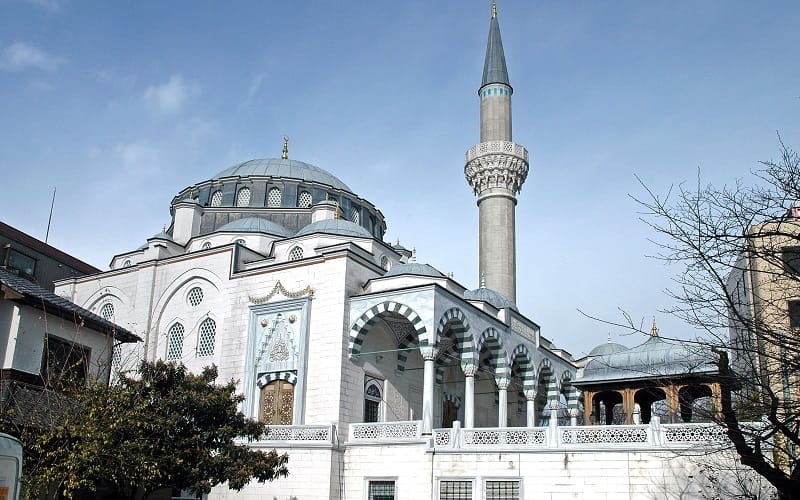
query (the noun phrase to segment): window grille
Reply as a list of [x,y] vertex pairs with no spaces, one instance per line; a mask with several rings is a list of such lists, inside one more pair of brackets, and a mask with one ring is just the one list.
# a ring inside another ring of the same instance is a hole
[[210,242],[204,242],[201,248],[204,250],[209,249],[210,249],[212,245],[211,244]]
[[104,303],[100,310],[100,316],[104,319],[108,321],[113,321],[114,315],[114,308],[113,304],[109,303]]
[[439,497],[440,500],[472,500],[472,481],[466,480],[440,480]]
[[380,422],[380,406],[382,399],[381,389],[378,381],[374,380],[371,380],[367,382],[365,389],[364,404],[364,422]]
[[273,187],[268,191],[267,206],[270,207],[281,207],[282,199],[282,194],[280,189]]
[[214,207],[218,207],[221,206],[222,202],[222,192],[221,190],[217,190],[212,194],[210,202],[210,206]]
[[288,260],[290,261],[294,261],[299,260],[303,258],[303,250],[300,246],[296,246],[290,250]]
[[395,481],[369,481],[368,496],[368,500],[395,500]]
[[118,369],[120,365],[122,358],[122,346],[118,344],[114,345],[112,353],[112,367]]
[[199,357],[211,356],[214,352],[216,325],[214,319],[208,318],[202,322],[199,328],[199,337],[197,353]]
[[201,303],[203,299],[203,290],[199,287],[194,287],[188,291],[187,300],[190,306],[195,307]]
[[360,224],[360,213],[358,208],[353,208],[351,212],[351,221],[356,224]]
[[485,486],[485,496],[486,500],[519,500],[519,481],[511,480],[499,480],[495,481],[486,481]]
[[251,192],[249,188],[243,187],[238,191],[237,195],[236,206],[239,207],[246,207],[250,205],[251,196]]
[[182,353],[184,334],[184,326],[180,323],[175,323],[170,328],[168,334],[168,341],[166,361],[171,361],[180,360]]
[[298,197],[297,206],[300,208],[309,208],[312,204],[312,196],[310,192],[306,191],[301,191]]

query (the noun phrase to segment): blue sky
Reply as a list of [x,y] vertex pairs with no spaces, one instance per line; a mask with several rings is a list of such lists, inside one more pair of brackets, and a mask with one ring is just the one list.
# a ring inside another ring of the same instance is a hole
[[[243,160],[279,156],[283,135],[290,136],[290,156],[327,169],[381,209],[390,227],[386,238],[417,249],[418,256],[472,289],[477,286],[477,206],[463,175],[463,153],[478,140],[478,98],[491,2],[481,0],[391,1],[191,2],[0,0],[0,166],[5,188],[0,199],[0,219],[43,240],[53,188],[58,189],[49,243],[104,269],[112,255],[135,248],[169,222],[169,200],[180,190]],[[629,195],[643,195],[635,174],[659,193],[680,182],[696,182],[698,168],[703,182],[732,183],[778,153],[777,131],[789,145],[800,150],[800,73],[796,27],[800,25],[800,4],[794,1],[604,2],[500,0],[499,17],[514,96],[514,139],[528,148],[533,165],[517,205],[518,305],[559,345],[580,356],[612,333],[614,340],[632,346],[642,341],[581,316],[578,309],[615,321],[621,309],[648,324],[655,313],[663,334],[690,337],[688,328],[656,311],[670,305],[664,290],[678,271],[646,256],[656,251]]]

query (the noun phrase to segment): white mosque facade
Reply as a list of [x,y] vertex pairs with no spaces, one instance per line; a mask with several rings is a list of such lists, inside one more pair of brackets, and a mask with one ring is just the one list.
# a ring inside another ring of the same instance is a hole
[[[223,380],[235,379],[246,398],[241,411],[271,424],[268,436],[253,446],[288,452],[290,476],[272,483],[251,485],[237,494],[217,487],[210,498],[540,498],[669,498],[696,486],[691,461],[677,459],[659,422],[639,426],[583,427],[579,393],[573,386],[578,367],[571,356],[542,335],[539,325],[515,306],[514,206],[529,167],[527,150],[511,139],[511,93],[497,19],[493,12],[480,97],[481,142],[466,153],[465,174],[479,201],[481,287],[471,291],[429,265],[418,261],[411,250],[383,241],[386,225],[381,211],[328,171],[290,158],[286,141],[281,158],[246,161],[181,190],[171,202],[172,224],[139,248],[113,257],[109,272],[58,282],[56,293],[138,334],[144,342],[120,346],[113,357],[118,368],[132,367],[139,359],[179,361],[195,372],[215,363]],[[706,427],[672,440],[673,448],[694,447],[718,436]]]

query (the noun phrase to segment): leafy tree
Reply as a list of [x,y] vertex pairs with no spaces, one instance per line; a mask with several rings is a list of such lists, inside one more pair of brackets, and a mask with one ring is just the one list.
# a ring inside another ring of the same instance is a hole
[[[676,305],[668,311],[701,331],[696,343],[700,349],[712,353],[721,377],[721,413],[714,416],[726,429],[740,460],[776,487],[782,498],[800,498],[800,465],[796,451],[800,443],[800,258],[800,157],[781,142],[780,159],[766,162],[755,172],[752,186],[738,180],[732,187],[697,186],[693,188],[681,185],[660,196],[646,186],[647,197],[637,200],[645,210],[643,219],[657,234],[655,241],[660,250],[658,258],[683,267],[670,294]],[[747,426],[744,421],[763,420],[763,426]]]
[[287,456],[252,449],[245,443],[258,439],[265,433],[266,425],[249,419],[236,409],[244,397],[237,394],[234,380],[222,385],[215,384],[218,375],[216,367],[207,367],[199,374],[190,374],[183,364],[142,362],[135,377],[124,375],[113,385],[91,384],[84,390],[72,392],[69,404],[60,406],[58,418],[52,418],[49,426],[26,426],[20,435],[26,452],[25,482],[30,494],[38,496],[52,491],[70,498],[82,493],[108,489],[131,498],[145,497],[161,488],[182,488],[197,493],[208,492],[213,486],[224,483],[234,490],[241,490],[252,478],[262,483],[287,475]]

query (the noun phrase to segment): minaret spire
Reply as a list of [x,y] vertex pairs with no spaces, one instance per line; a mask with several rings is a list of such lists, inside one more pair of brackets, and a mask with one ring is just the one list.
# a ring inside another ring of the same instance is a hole
[[482,81],[478,93],[480,100],[480,143],[469,150],[466,155],[465,175],[474,192],[478,196],[479,218],[479,275],[482,285],[501,293],[512,301],[516,302],[516,286],[515,213],[516,197],[527,176],[529,167],[527,150],[512,141],[512,124],[511,101],[513,90],[510,85],[495,3],[493,1]]

